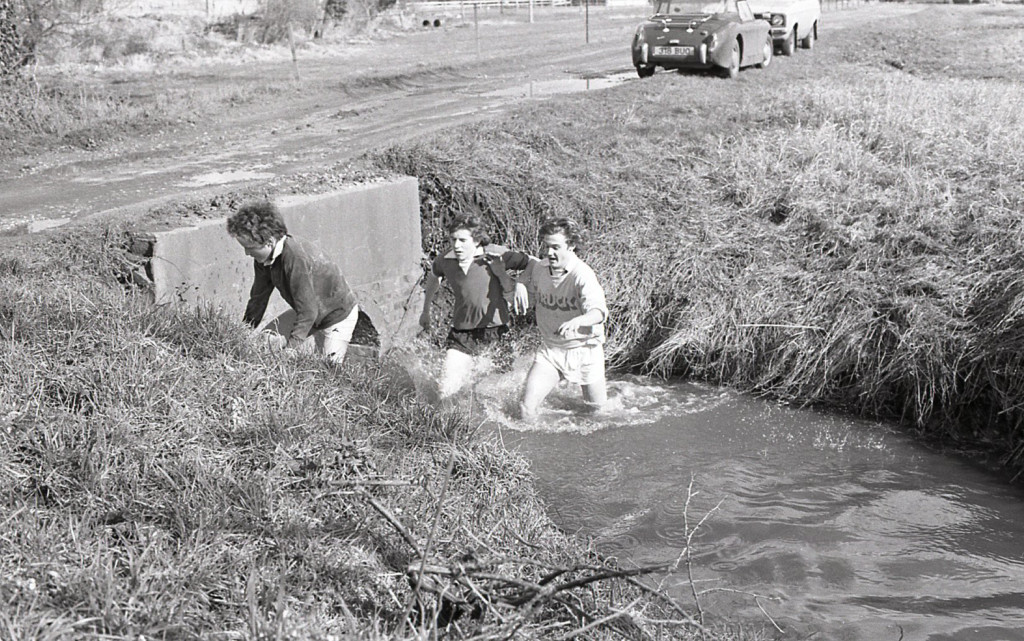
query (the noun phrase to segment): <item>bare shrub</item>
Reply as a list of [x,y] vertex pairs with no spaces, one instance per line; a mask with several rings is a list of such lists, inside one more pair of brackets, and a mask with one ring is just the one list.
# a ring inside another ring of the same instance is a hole
[[21,65],[21,46],[13,0],[0,0],[0,78],[14,73]]
[[52,39],[71,34],[75,29],[94,21],[103,12],[103,4],[101,0],[12,0],[20,38],[19,47],[23,64],[34,63],[40,50],[48,46]]

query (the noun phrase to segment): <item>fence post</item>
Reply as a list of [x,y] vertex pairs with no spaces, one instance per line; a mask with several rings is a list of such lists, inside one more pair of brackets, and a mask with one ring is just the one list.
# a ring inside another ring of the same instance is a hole
[[585,6],[585,42],[589,44],[589,0],[584,0]]

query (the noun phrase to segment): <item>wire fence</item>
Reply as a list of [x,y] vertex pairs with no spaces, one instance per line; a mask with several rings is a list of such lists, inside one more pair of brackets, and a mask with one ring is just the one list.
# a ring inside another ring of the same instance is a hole
[[424,12],[453,10],[458,9],[461,14],[464,7],[476,6],[481,8],[514,9],[531,6],[540,7],[546,7],[569,6],[573,4],[572,0],[471,0],[467,1],[453,0],[436,0],[432,1],[412,2],[404,3],[407,9],[414,12]]
[[[405,9],[415,13],[457,11],[461,14],[467,8],[475,7],[500,10],[507,9],[516,10],[526,7],[561,7],[587,4],[592,7],[646,6],[651,4],[651,0],[464,0],[425,0],[414,2],[408,2],[401,4]],[[820,0],[822,10],[838,10],[866,5],[873,0]]]
[[830,10],[838,10],[857,7],[870,3],[867,0],[821,0],[821,7],[823,11]]

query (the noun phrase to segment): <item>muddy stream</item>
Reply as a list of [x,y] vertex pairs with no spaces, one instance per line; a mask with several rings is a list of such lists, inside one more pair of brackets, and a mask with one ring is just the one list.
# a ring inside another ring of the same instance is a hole
[[[529,424],[509,418],[528,364],[522,362],[511,373],[483,378],[474,391],[477,405],[498,439],[527,456],[553,520],[565,530],[594,540],[601,551],[616,556],[626,567],[679,560],[692,531],[690,567],[708,622],[719,616],[765,626],[785,639],[975,641],[1024,640],[1024,493],[971,463],[925,448],[891,426],[815,411],[790,408],[717,388],[631,377],[610,381],[611,410],[603,417],[582,417],[578,389],[563,385],[551,396],[541,417]],[[664,586],[686,607],[694,605],[684,557],[677,574],[664,579]]]

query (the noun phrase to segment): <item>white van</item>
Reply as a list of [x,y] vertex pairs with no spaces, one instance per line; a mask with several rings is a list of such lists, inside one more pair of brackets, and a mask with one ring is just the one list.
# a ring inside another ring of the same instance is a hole
[[811,49],[819,36],[819,22],[821,13],[820,0],[750,0],[749,3],[756,16],[769,22],[775,47],[784,55],[793,55],[798,42],[805,49]]

